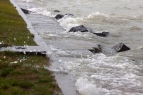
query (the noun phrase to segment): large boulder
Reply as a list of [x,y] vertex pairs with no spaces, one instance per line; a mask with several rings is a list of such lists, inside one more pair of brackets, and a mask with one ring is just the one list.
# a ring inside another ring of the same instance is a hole
[[57,14],[55,17],[55,19],[59,20],[60,19],[64,17],[65,16],[61,14]]
[[94,34],[101,37],[107,37],[109,34],[109,32],[103,32],[101,33],[92,33]]
[[122,43],[120,43],[112,47],[116,52],[121,52],[125,51],[130,50],[130,48],[124,44]]
[[30,14],[30,11],[22,8],[20,9],[26,14]]
[[84,32],[88,32],[88,29],[82,25],[74,27],[73,27],[68,31],[71,32],[79,32],[77,31]]

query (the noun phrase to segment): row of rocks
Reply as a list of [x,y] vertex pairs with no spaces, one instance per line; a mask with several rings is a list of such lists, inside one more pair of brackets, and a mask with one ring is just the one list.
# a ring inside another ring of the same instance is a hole
[[[90,32],[98,36],[105,37],[107,37],[109,34],[109,32],[95,33],[93,32],[89,29],[82,25],[80,25],[78,26],[73,27],[68,31],[71,32],[80,32],[78,31],[83,32]],[[65,16],[75,16],[72,14],[68,14],[70,13],[64,15],[62,14],[57,14],[55,17],[56,20],[58,20],[64,17]],[[32,12],[26,9],[21,8],[21,9],[25,14],[29,14]],[[54,10],[54,12],[61,12],[58,10]]]
[[69,31],[70,32],[79,32],[77,31],[84,32],[89,32],[101,37],[107,37],[109,34],[109,32],[105,32],[99,33],[92,32],[92,30],[86,28],[85,26],[81,25],[80,26],[76,26],[71,28]]
[[[105,32],[99,33],[92,32],[92,30],[87,28],[83,25],[79,25],[79,26],[72,27],[68,32],[89,32],[101,37],[107,37],[109,34],[109,32]],[[122,43],[120,43],[112,47],[113,50],[117,52],[121,52],[125,51],[130,50],[130,48],[124,44]],[[94,47],[91,49],[88,50],[95,54],[96,53],[101,53],[102,52],[102,48],[101,45],[96,46],[98,47]],[[57,14],[55,17],[56,20],[62,19],[64,16],[75,16],[72,14],[68,14],[70,13],[64,15],[62,14]],[[26,14],[30,14],[31,11],[21,8],[22,11]],[[54,12],[61,12],[58,10],[54,10]]]
[[[99,33],[92,32],[92,30],[87,28],[83,25],[79,25],[79,26],[72,27],[68,32],[89,32],[101,37],[107,37],[109,34],[109,32],[105,32]],[[112,51],[113,50],[116,52],[121,52],[125,51],[130,50],[130,48],[124,44],[122,43],[120,43],[112,47]],[[95,54],[96,53],[101,53],[102,52],[102,48],[101,45],[96,46],[98,47],[94,47],[91,49],[88,50]],[[56,20],[62,19],[64,16],[68,15],[73,16],[73,13],[72,15],[70,14],[64,14],[66,15],[61,14],[57,14],[55,17]],[[55,11],[58,12],[60,11]]]
[[[123,43],[120,43],[116,45],[111,48],[113,52],[114,50],[116,54],[117,53],[130,50],[130,48]],[[103,53],[102,50],[102,46],[100,45],[96,46],[98,47],[94,47],[91,49],[87,49],[90,51],[95,54],[98,53]]]
[[[83,25],[79,25],[79,26],[72,27],[68,32],[89,32],[101,37],[107,37],[109,34],[109,32],[96,33],[92,31],[92,30],[87,28]],[[73,14],[67,14],[63,15],[61,14],[57,14],[55,17],[56,20],[62,19],[63,17],[68,15],[69,16],[73,16]]]

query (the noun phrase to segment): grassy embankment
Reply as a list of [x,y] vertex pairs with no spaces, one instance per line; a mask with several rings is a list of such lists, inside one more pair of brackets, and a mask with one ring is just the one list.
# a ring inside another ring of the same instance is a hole
[[[8,52],[0,52],[0,95],[59,95],[54,92],[61,92],[59,88],[55,82],[54,78],[51,73],[50,71],[43,69],[43,65],[49,65],[48,60],[46,57],[34,55],[28,55],[20,54],[12,52],[6,51]],[[33,35],[29,33],[29,32],[26,27],[26,25],[24,21],[20,16],[13,6],[10,2],[9,0],[0,0],[0,42],[8,45],[26,45],[24,44],[31,45],[36,45],[36,44],[33,40]],[[2,46],[2,44],[0,46],[1,48]]]

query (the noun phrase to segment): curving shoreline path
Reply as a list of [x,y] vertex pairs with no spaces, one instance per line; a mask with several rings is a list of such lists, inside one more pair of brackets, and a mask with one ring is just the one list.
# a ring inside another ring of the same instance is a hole
[[[19,13],[25,21],[27,23],[27,27],[32,34],[34,34],[34,40],[37,44],[38,45],[43,47],[43,49],[47,51],[47,56],[50,57],[51,61],[51,66],[50,68],[53,69],[58,69],[56,68],[60,67],[60,63],[58,59],[60,59],[55,55],[56,54],[52,52],[51,47],[50,49],[51,43],[46,40],[46,41],[41,37],[41,35],[42,37],[41,32],[48,31],[56,31],[61,32],[65,30],[55,21],[52,18],[45,16],[34,13],[35,14],[29,14],[27,15],[22,12],[21,8],[23,8],[27,9],[28,6],[29,8],[30,2],[27,6],[27,4],[28,3],[17,0],[10,0],[11,2],[16,8]],[[63,71],[61,72],[56,72],[55,70],[54,75],[56,80],[64,95],[79,95],[79,94],[76,90],[76,88],[74,82],[72,78],[68,73],[64,73]],[[32,4],[31,4],[31,6],[36,6]],[[50,69],[48,67],[44,67],[46,68]]]

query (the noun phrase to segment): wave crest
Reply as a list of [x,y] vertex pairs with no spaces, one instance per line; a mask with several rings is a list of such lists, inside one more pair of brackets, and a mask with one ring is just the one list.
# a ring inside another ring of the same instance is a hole
[[49,11],[47,11],[47,9],[39,7],[40,8],[31,8],[27,10],[40,14],[51,17],[53,17],[52,13]]

